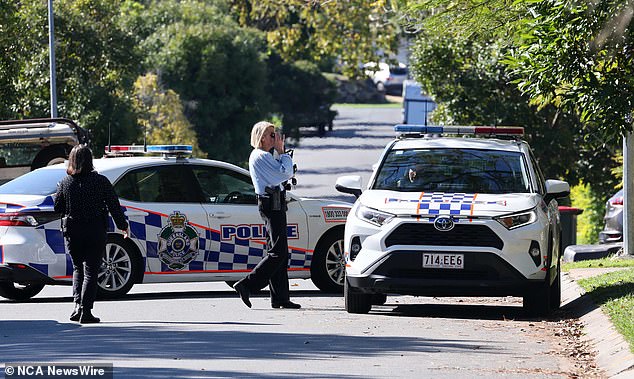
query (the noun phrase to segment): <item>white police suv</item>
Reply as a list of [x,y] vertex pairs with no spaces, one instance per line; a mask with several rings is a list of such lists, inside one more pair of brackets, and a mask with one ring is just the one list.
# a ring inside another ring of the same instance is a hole
[[525,310],[541,316],[560,306],[560,286],[561,228],[556,199],[569,195],[569,185],[563,181],[545,180],[527,143],[521,140],[523,127],[467,127],[396,125],[395,130],[399,136],[386,147],[372,175],[367,189],[361,193],[361,181],[359,177],[350,176],[338,178],[336,187],[339,191],[360,195],[349,214],[345,228],[344,251],[346,262],[345,301],[346,310],[351,313],[368,313],[373,304],[384,304],[387,294],[398,294],[428,296],[523,296]]
[[[103,297],[118,297],[128,292],[135,283],[206,281],[238,281],[264,257],[266,231],[258,211],[255,194],[248,171],[230,164],[213,160],[186,158],[183,154],[191,153],[191,146],[148,146],[146,151],[165,154],[160,156],[102,158],[94,160],[95,170],[111,179],[130,225],[131,239],[124,239],[110,219],[106,251],[99,277],[99,294]],[[64,163],[35,170],[0,186],[0,295],[6,298],[20,300],[34,296],[47,284],[63,284],[72,282],[72,265],[60,228],[60,215],[53,211],[53,199],[57,184],[66,174]],[[343,245],[344,224],[350,208],[348,203],[300,198],[288,193],[289,278],[310,278],[322,291],[342,291],[344,274]],[[143,146],[112,146],[110,154],[143,150]]]

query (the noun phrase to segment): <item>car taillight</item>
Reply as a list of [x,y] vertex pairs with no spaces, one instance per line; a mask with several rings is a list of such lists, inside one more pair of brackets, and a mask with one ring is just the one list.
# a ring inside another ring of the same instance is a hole
[[31,214],[21,213],[0,213],[0,226],[23,226],[32,227],[47,223],[60,218],[60,215],[50,212],[39,212]]
[[610,205],[623,205],[623,197],[617,197],[610,200]]

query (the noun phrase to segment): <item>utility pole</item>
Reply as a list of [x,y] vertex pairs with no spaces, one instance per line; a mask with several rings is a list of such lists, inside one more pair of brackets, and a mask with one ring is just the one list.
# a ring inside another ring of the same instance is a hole
[[48,0],[48,10],[49,32],[49,50],[50,72],[50,108],[51,118],[57,118],[58,116],[57,106],[56,87],[56,77],[55,54],[54,31],[54,21],[53,0]]
[[623,139],[623,174],[624,196],[623,223],[623,245],[624,253],[630,255],[634,255],[634,183],[631,183],[631,178],[634,178],[634,135],[632,132],[628,132]]

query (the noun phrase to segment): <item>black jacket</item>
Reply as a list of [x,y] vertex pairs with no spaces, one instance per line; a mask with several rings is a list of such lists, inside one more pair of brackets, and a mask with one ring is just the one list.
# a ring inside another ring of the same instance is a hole
[[54,207],[55,211],[60,213],[64,216],[70,216],[74,223],[97,224],[102,224],[105,230],[108,212],[112,215],[115,223],[119,229],[124,230],[128,229],[128,223],[122,210],[117,196],[111,183],[106,177],[94,171],[87,174],[67,176],[59,183],[54,203]]

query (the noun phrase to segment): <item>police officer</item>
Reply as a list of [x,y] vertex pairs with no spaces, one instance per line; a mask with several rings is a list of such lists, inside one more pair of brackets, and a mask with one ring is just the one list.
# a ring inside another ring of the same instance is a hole
[[77,145],[70,151],[67,171],[67,175],[59,184],[54,202],[54,209],[63,215],[63,231],[68,243],[68,249],[73,263],[73,293],[75,308],[70,317],[70,321],[78,321],[83,324],[88,323],[97,323],[101,320],[93,315],[92,310],[97,291],[97,278],[105,251],[108,220],[108,213],[112,214],[114,222],[123,233],[125,239],[128,235],[128,224],[112,185],[106,177],[94,171],[92,152],[86,145]]
[[260,290],[268,284],[271,292],[271,308],[285,308],[298,309],[302,307],[298,304],[290,301],[288,275],[287,271],[288,263],[288,249],[285,193],[282,184],[293,176],[293,165],[292,158],[285,151],[283,136],[275,131],[275,126],[269,122],[261,121],[254,125],[251,132],[251,144],[254,149],[249,157],[249,169],[258,199],[258,208],[267,230],[267,254],[261,262],[244,278],[235,284],[234,288],[247,306],[252,307],[249,298],[250,292]]

